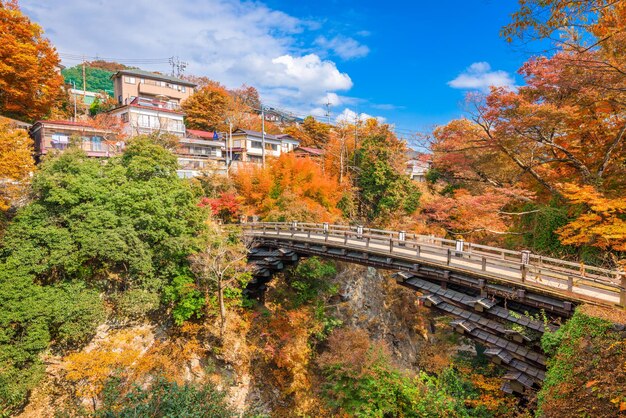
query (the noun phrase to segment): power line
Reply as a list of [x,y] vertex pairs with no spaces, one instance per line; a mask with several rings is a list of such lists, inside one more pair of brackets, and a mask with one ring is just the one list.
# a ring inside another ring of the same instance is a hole
[[112,61],[121,63],[126,64],[168,64],[173,57],[161,58],[119,58],[95,56],[90,56],[68,53],[62,52],[58,52],[59,56],[65,60],[72,61],[79,61],[88,60],[93,61],[97,60]]

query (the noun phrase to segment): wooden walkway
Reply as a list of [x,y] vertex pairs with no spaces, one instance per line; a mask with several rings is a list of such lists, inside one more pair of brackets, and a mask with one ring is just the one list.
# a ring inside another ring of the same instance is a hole
[[369,255],[389,257],[411,263],[442,268],[525,289],[542,292],[561,299],[576,302],[586,302],[610,306],[619,305],[626,308],[626,274],[621,271],[605,269],[542,256],[525,251],[515,251],[430,236],[352,226],[290,222],[286,223],[248,223],[242,225],[245,235],[252,238],[259,237],[287,242],[299,242],[307,244],[326,246],[361,252],[365,258]]

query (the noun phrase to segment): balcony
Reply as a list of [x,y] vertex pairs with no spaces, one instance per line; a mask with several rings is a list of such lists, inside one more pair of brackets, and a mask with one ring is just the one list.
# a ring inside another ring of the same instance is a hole
[[143,95],[156,97],[165,96],[169,98],[174,99],[179,101],[188,97],[190,93],[180,91],[177,89],[167,87],[144,83],[140,83],[138,87],[139,94]]

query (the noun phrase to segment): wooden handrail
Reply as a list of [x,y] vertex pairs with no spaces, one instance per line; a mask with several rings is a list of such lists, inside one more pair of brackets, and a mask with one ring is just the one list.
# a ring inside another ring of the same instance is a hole
[[262,223],[242,223],[243,230],[253,234],[274,235],[288,234],[290,238],[313,242],[320,241],[328,242],[335,238],[339,240],[335,244],[353,248],[361,248],[373,253],[389,253],[418,261],[449,266],[486,276],[497,274],[506,276],[507,280],[540,285],[580,294],[599,294],[600,298],[626,307],[626,277],[622,271],[605,269],[528,253],[526,261],[523,252],[452,240],[431,236],[412,234],[405,234],[405,239],[401,241],[399,231],[384,230],[345,225],[290,222],[274,222]]

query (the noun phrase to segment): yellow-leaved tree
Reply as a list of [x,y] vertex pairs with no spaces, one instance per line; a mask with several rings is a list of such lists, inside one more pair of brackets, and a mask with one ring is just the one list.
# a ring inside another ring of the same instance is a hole
[[11,127],[10,122],[0,117],[0,211],[5,212],[12,206],[19,202],[20,199],[25,196],[30,179],[31,174],[34,170],[33,149],[32,141],[25,130]]

